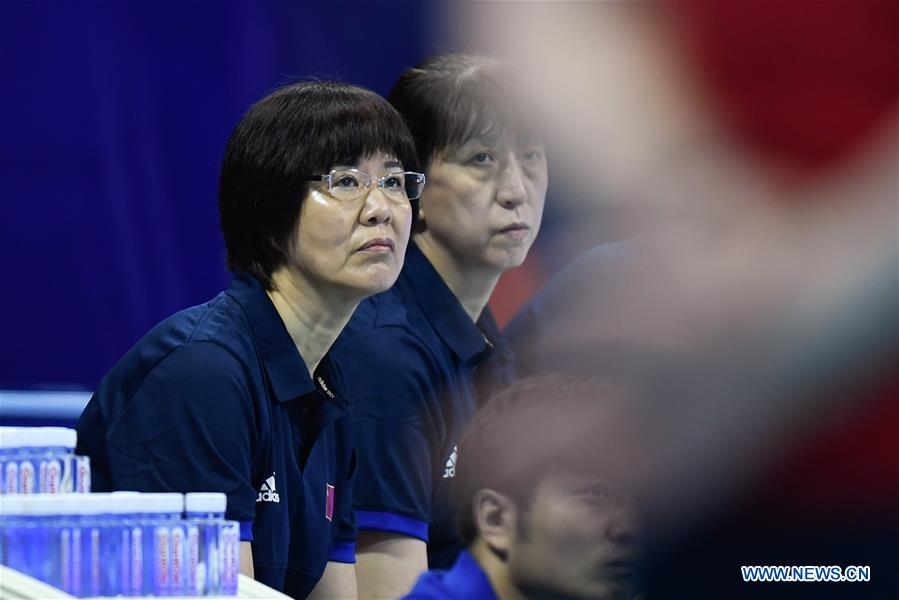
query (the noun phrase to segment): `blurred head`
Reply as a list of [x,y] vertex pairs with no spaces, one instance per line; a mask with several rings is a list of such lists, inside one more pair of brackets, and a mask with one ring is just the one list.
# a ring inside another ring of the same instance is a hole
[[[228,141],[219,181],[220,222],[228,254],[228,266],[232,271],[252,273],[270,290],[274,287],[273,275],[281,269],[313,286],[341,287],[356,295],[368,295],[387,289],[399,274],[409,234],[412,213],[410,201],[390,188],[399,180],[389,175],[418,169],[412,138],[401,116],[384,99],[369,90],[343,83],[308,81],[281,88],[253,105],[240,121]],[[348,193],[348,188],[356,188],[359,193]]]
[[542,140],[518,97],[511,92],[512,67],[502,61],[478,55],[449,54],[431,58],[405,72],[396,83],[389,96],[390,101],[406,119],[415,140],[419,161],[428,176],[428,185],[421,200],[415,226],[416,235],[425,237],[462,266],[500,271],[519,266],[523,261],[539,230],[547,185],[547,166]]
[[493,583],[502,578],[528,598],[624,599],[636,596],[637,562],[635,509],[622,481],[619,463],[628,460],[618,455],[610,429],[602,425],[610,421],[609,401],[622,400],[624,390],[569,376],[551,375],[526,379],[494,397],[472,420],[459,446],[454,485],[460,510],[458,525],[463,541],[477,557],[479,552],[495,558],[479,561]]

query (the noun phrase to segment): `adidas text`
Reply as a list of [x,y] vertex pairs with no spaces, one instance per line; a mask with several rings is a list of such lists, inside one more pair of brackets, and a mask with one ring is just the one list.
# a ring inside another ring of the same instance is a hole
[[267,502],[280,503],[280,497],[275,488],[275,472],[272,475],[264,481],[259,491],[256,502]]

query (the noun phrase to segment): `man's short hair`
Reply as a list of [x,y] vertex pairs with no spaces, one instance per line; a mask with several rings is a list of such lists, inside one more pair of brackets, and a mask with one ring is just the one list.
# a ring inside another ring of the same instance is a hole
[[595,437],[605,430],[600,425],[614,410],[608,400],[619,400],[627,396],[623,386],[572,375],[550,374],[524,379],[494,396],[475,416],[468,426],[459,445],[453,491],[458,510],[457,529],[463,544],[470,545],[477,535],[472,503],[477,490],[490,489],[509,495],[521,511],[528,508],[533,500],[534,493],[544,475],[554,469],[573,467],[601,468],[607,457],[602,456],[608,445]]
[[418,170],[413,140],[403,119],[387,101],[372,91],[356,86],[339,82],[306,81],[281,88],[251,106],[235,128],[227,144],[219,180],[220,223],[227,251],[227,265],[231,271],[251,273],[271,289],[273,272],[284,263],[289,240],[296,228],[302,202],[308,191],[307,176],[327,173],[336,164],[349,164],[378,151],[395,154],[406,170]]

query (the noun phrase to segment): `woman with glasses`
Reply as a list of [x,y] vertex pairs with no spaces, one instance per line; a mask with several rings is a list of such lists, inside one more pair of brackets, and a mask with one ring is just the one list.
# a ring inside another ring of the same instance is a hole
[[461,548],[454,526],[456,510],[449,491],[455,474],[456,446],[465,426],[492,390],[513,382],[511,355],[486,304],[501,274],[522,264],[539,228],[547,185],[547,166],[542,144],[509,88],[510,68],[500,61],[478,56],[446,55],[430,59],[402,74],[388,98],[406,119],[415,139],[418,158],[428,178],[428,186],[420,200],[403,271],[393,289],[362,302],[333,350],[346,371],[359,461],[354,501],[359,536],[357,571],[360,595],[367,597],[396,597],[404,595],[427,567],[449,568]]
[[[230,287],[205,304],[183,310],[162,322],[141,339],[105,377],[78,422],[79,452],[92,458],[94,489],[157,492],[217,491],[227,494],[227,518],[241,522],[241,571],[291,596],[355,597],[354,551],[355,533],[350,497],[356,463],[341,370],[329,354],[330,347],[362,299],[391,287],[402,268],[412,217],[411,201],[420,196],[425,176],[405,169],[417,165],[411,136],[401,116],[385,100],[368,90],[341,83],[305,82],[280,89],[252,106],[236,127],[228,143],[220,174],[219,207],[229,266],[235,275]],[[172,590],[189,596],[203,590]]]

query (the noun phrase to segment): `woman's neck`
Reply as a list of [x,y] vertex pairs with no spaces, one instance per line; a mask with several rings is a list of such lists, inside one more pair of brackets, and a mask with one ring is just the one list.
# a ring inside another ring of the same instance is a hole
[[465,311],[473,322],[477,322],[489,300],[502,272],[491,268],[462,263],[425,232],[414,236],[413,241],[429,261],[459,301]]
[[300,275],[283,268],[274,273],[272,277],[274,284],[273,289],[267,292],[275,308],[285,325],[311,376],[352,315],[361,298],[349,298],[344,295],[335,293],[326,297]]

